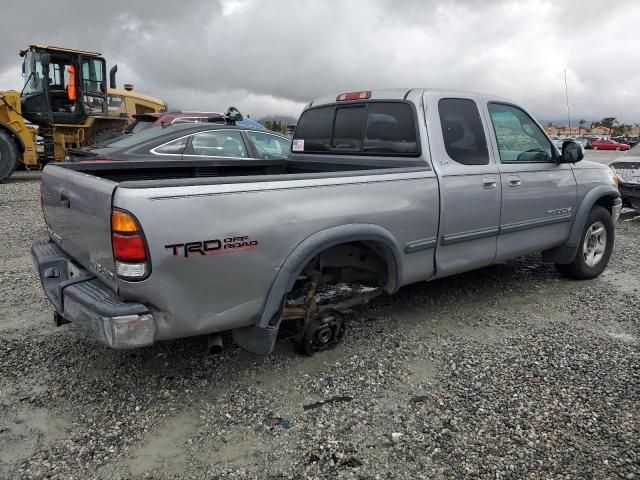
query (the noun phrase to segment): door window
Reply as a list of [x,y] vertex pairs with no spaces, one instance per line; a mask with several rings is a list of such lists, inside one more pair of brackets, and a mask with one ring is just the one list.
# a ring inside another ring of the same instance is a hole
[[275,135],[252,131],[247,132],[247,133],[255,148],[257,154],[257,158],[264,159],[285,159],[289,156],[291,147],[291,142],[287,139],[282,138]]
[[522,110],[514,106],[496,103],[489,103],[488,108],[495,133],[501,162],[506,163],[522,162],[526,163],[537,162],[554,162],[554,157],[552,146],[544,133],[531,117]]
[[447,154],[452,160],[465,165],[485,165],[489,163],[488,149],[483,126],[477,106],[474,100],[458,98],[446,98],[439,101],[438,107],[444,142]]
[[231,130],[221,130],[217,131],[209,131],[193,134],[191,147],[194,155],[222,157],[243,158],[249,158],[240,132]]

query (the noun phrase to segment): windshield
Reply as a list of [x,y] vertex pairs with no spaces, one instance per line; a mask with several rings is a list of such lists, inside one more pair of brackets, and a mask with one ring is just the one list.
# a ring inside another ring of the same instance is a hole
[[22,93],[27,95],[37,93],[43,92],[44,87],[42,70],[42,66],[39,60],[39,56],[36,52],[30,51],[26,53],[24,61],[24,70],[25,84]]

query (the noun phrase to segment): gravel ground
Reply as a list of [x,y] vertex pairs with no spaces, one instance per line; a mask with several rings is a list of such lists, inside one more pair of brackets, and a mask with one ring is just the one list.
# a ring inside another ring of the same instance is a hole
[[380,298],[354,315],[342,345],[315,357],[300,357],[286,340],[279,342],[275,354],[261,359],[230,345],[218,356],[207,355],[203,338],[164,343],[132,352],[111,351],[89,341],[69,325],[56,329],[30,260],[29,244],[45,234],[38,203],[38,175],[21,173],[0,189],[0,478],[183,478],[292,479],[314,478],[393,479],[452,478],[640,478],[640,267],[639,254],[640,218],[626,212],[618,226],[616,246],[610,267],[599,279],[583,283],[561,279],[551,267],[532,256],[439,281],[403,288],[396,296]]

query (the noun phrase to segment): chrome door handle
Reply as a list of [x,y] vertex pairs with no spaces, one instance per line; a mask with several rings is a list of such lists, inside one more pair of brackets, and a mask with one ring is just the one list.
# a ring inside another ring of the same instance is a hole
[[514,176],[508,178],[508,185],[511,187],[516,187],[521,186],[521,181],[520,177],[516,176]]
[[497,186],[497,182],[495,178],[493,177],[485,177],[483,180],[483,187],[486,189],[492,189],[496,187]]

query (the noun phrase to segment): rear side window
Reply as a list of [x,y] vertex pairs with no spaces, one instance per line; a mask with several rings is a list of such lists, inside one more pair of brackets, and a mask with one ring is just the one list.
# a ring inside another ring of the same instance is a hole
[[465,165],[485,165],[489,163],[488,147],[479,111],[475,102],[469,99],[453,98],[446,98],[439,101],[438,107],[444,143],[448,155],[452,160]]
[[419,154],[419,150],[413,110],[409,104],[404,102],[370,102],[342,106],[333,105],[311,109],[304,112],[299,121],[294,135],[293,152],[319,152],[364,154],[369,155],[399,155],[414,156]]
[[177,139],[159,146],[153,149],[151,153],[162,154],[177,155],[181,155],[184,151],[188,141],[188,137],[183,137],[178,139]]

